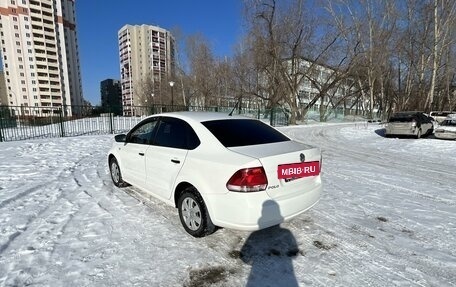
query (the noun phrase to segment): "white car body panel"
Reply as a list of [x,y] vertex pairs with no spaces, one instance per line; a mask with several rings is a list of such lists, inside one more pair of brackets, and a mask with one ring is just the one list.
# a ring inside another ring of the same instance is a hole
[[139,154],[141,153],[145,153],[148,147],[148,146],[130,143],[128,149],[125,148],[123,144],[118,145],[116,151],[119,155],[115,158],[122,158],[122,167],[123,165],[122,173],[125,180],[133,185],[144,186],[144,181],[146,172],[145,167],[145,158]]
[[456,138],[456,125],[447,125],[446,126],[445,122],[451,122],[454,124],[456,124],[456,114],[451,114],[443,121],[443,125],[441,125],[435,130],[434,135],[436,138],[443,139],[455,140]]
[[169,148],[157,146],[150,146],[147,151],[145,157],[146,162],[145,167],[146,173],[145,184],[144,188],[152,190],[160,197],[170,200],[172,196],[172,192],[175,185],[175,181],[178,175],[185,163],[188,152],[188,150],[173,148]]
[[[256,230],[275,225],[292,218],[309,209],[319,201],[322,190],[321,175],[300,178],[287,182],[283,179],[279,180],[277,174],[278,165],[296,163],[300,162],[300,153],[305,154],[305,162],[312,161],[321,162],[321,153],[319,149],[292,140],[284,142],[251,146],[225,148],[207,128],[202,125],[200,121],[223,119],[247,119],[243,117],[228,117],[222,114],[210,113],[170,113],[156,116],[162,116],[178,118],[186,121],[193,129],[200,140],[200,145],[192,150],[188,150],[148,145],[115,142],[109,154],[115,156],[125,181],[175,207],[175,190],[181,184],[190,184],[196,188],[206,204],[208,212],[213,223],[218,226],[242,230]],[[250,192],[234,192],[227,189],[226,184],[233,174],[240,169],[257,167],[263,166],[267,174],[268,184],[266,191]],[[280,210],[279,214],[271,212],[277,205]],[[138,154],[144,152],[144,157]]]

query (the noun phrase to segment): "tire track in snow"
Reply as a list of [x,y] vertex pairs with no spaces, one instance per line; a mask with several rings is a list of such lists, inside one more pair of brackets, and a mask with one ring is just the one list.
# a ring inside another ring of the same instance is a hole
[[7,205],[18,200],[30,195],[35,192],[40,190],[42,187],[46,185],[47,184],[42,184],[29,188],[22,192],[20,192],[11,197],[6,199],[1,202],[0,203],[0,209],[4,208]]
[[[56,177],[49,180],[44,184],[32,188],[23,192],[3,203],[2,208],[4,208],[7,204],[11,205],[22,198],[30,196],[32,192],[46,194],[53,190],[52,196],[40,196],[40,201],[25,202],[25,208],[30,209],[28,204],[39,205],[38,209],[32,208],[25,224],[25,228],[11,236],[6,245],[2,245],[0,256],[0,264],[3,260],[1,258],[7,256],[8,250],[15,253],[22,253],[28,250],[39,251],[39,256],[52,256],[55,245],[59,239],[65,232],[74,217],[81,209],[77,202],[77,198],[83,193],[78,191],[82,186],[74,174],[81,166],[93,166],[93,154],[87,154],[78,160],[71,166],[60,171]],[[7,274],[16,274],[12,271],[15,267],[15,264],[7,264]],[[7,281],[12,278],[7,277],[3,279]],[[33,247],[33,243],[40,245]],[[14,216],[12,212],[8,213]]]

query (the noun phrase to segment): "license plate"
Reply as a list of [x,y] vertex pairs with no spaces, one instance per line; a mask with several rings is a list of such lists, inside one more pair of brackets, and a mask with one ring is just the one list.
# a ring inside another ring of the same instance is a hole
[[279,165],[277,171],[278,175],[278,179],[292,179],[313,176],[317,176],[320,172],[319,161],[312,162],[308,162],[289,164]]

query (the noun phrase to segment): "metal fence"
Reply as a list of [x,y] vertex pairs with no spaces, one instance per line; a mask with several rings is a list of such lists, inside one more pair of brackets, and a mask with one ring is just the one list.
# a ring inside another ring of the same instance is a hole
[[[175,111],[207,111],[229,113],[235,108],[231,107],[209,107],[153,105],[155,106],[134,106],[130,108],[131,116],[115,115],[109,108],[93,107],[88,106],[80,107],[46,107],[0,106],[0,142],[44,138],[48,138],[103,134],[112,134],[125,132],[129,130],[144,118],[150,115],[159,113]],[[236,108],[233,114],[239,114],[250,117],[264,120],[275,126],[282,126],[288,124],[288,117],[285,111],[278,109],[261,110],[259,109],[240,109]]]
[[[149,106],[136,106],[130,107],[128,116],[116,114],[114,110],[107,108],[87,106],[36,107],[12,106],[0,106],[0,142],[44,138],[67,137],[72,136],[106,134],[113,134],[125,132],[129,130],[147,116],[159,113],[178,111],[201,111],[229,113],[238,114],[262,120],[273,126],[284,126],[288,125],[290,114],[288,110],[280,107],[271,109],[259,109],[237,108],[220,106],[214,107],[184,106],[153,105]],[[322,120],[319,109],[310,109],[302,121],[304,123],[326,121],[351,121],[363,119],[355,114],[339,109],[324,112],[326,117]]]

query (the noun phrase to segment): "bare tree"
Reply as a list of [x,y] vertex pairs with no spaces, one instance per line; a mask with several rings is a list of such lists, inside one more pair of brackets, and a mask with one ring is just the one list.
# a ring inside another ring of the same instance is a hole
[[197,106],[206,107],[211,105],[215,105],[217,101],[215,96],[216,90],[216,80],[214,82],[215,60],[208,42],[202,35],[194,35],[187,38],[187,54],[190,67],[189,77],[187,82],[190,86],[189,96]]

